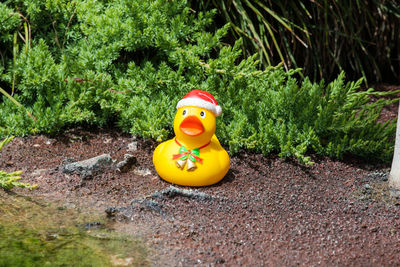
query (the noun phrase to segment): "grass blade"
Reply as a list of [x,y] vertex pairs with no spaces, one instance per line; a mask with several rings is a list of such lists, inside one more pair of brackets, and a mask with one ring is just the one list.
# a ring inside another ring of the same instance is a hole
[[23,108],[26,112],[29,117],[36,122],[37,122],[37,119],[21,104],[12,96],[5,91],[5,90],[0,87],[0,93],[1,93],[5,96],[16,105],[19,107]]

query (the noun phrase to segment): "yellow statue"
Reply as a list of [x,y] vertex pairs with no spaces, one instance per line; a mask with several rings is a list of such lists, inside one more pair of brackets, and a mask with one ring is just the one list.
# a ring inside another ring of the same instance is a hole
[[218,182],[225,176],[229,169],[230,165],[230,161],[228,153],[223,148],[215,135],[216,125],[216,117],[222,113],[222,110],[215,99],[210,93],[196,89],[191,91],[182,99],[177,103],[177,113],[174,120],[174,130],[176,137],[158,145],[153,154],[153,163],[157,172],[161,178],[171,183],[186,186],[205,186],[214,184]]

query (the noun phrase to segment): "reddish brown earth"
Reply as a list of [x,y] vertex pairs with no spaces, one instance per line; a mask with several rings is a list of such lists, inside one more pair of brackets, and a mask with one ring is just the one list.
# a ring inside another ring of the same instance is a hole
[[[16,138],[0,152],[0,169],[8,171],[22,170],[25,182],[38,184],[38,188],[32,191],[17,189],[12,190],[20,194],[73,203],[105,212],[106,208],[115,207],[117,212],[111,214],[112,209],[108,209],[116,230],[142,238],[149,245],[152,264],[158,266],[298,266],[400,266],[400,200],[390,196],[387,186],[387,176],[391,164],[372,164],[350,159],[341,161],[320,157],[314,157],[315,165],[303,166],[290,159],[285,160],[274,155],[266,156],[245,153],[232,157],[231,168],[227,176],[219,183],[213,186],[194,189],[194,198],[180,195],[154,194],[172,186],[158,177],[153,167],[151,158],[156,142],[138,139],[138,149],[133,152],[128,152],[128,144],[133,141],[130,136],[121,134],[114,130],[101,130],[93,131],[74,129],[54,138],[43,136]],[[121,161],[127,152],[137,157],[137,166],[125,174],[110,168],[88,180],[82,181],[76,173],[68,175],[62,172],[62,166],[67,159],[82,160],[108,152],[114,160]],[[385,111],[387,117],[395,117],[397,111],[394,104]],[[198,197],[200,193],[206,194],[206,198]]]

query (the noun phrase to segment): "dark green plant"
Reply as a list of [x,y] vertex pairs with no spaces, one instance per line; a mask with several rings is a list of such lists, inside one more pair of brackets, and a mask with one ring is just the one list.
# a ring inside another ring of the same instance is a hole
[[[6,97],[13,103],[17,106],[21,108],[24,108],[16,99],[9,94],[3,89],[0,86],[0,93],[4,95]],[[26,111],[29,117],[30,116],[35,122],[36,120],[36,118],[28,111]]]
[[[196,88],[210,91],[223,106],[223,115],[218,119],[217,134],[233,155],[241,149],[248,149],[266,154],[273,152],[285,157],[294,156],[304,163],[311,163],[307,155],[312,152],[337,157],[349,153],[370,159],[390,160],[393,146],[394,122],[383,124],[376,122],[380,109],[392,101],[382,100],[369,104],[370,95],[380,95],[372,90],[358,92],[361,81],[346,84],[342,73],[333,83],[313,83],[307,77],[300,83],[297,79],[300,69],[286,71],[280,66],[260,70],[256,55],[242,59],[242,39],[237,40],[231,48],[221,42],[231,28],[227,25],[211,32],[215,11],[196,12],[189,7],[185,1],[134,1],[130,0],[108,1],[83,0],[62,2],[54,0],[41,1],[35,0],[24,1],[10,0],[6,4],[11,13],[5,17],[0,17],[0,21],[17,12],[20,19],[8,28],[11,35],[18,34],[18,52],[14,60],[12,49],[16,44],[11,38],[1,41],[4,57],[3,71],[0,77],[5,89],[11,92],[13,82],[15,86],[14,99],[24,107],[18,106],[5,97],[0,104],[0,136],[25,135],[36,133],[52,133],[81,124],[96,126],[116,125],[124,131],[161,141],[171,136],[176,103],[190,90]],[[29,25],[30,46],[26,47],[24,23]],[[26,110],[35,116],[36,122],[27,115]]]
[[331,1],[327,0],[305,1],[294,1],[282,0],[278,1],[244,0],[213,0],[211,1],[191,1],[194,9],[202,9],[217,8],[225,21],[231,23],[234,36],[244,38],[246,51],[251,53],[255,51],[259,52],[261,63],[265,66],[275,65],[282,61],[286,69],[297,67],[302,67],[306,76],[310,76],[314,79],[332,79],[341,71],[352,74],[351,78],[363,77],[369,81],[400,80],[399,68],[400,44],[400,3],[394,0]]

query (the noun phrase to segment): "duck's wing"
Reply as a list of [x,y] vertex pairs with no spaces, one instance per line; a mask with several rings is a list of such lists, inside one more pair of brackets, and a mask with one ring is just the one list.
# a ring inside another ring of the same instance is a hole
[[221,146],[219,141],[215,134],[214,134],[211,139],[211,142],[217,144],[219,146]]

